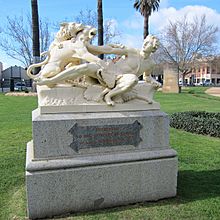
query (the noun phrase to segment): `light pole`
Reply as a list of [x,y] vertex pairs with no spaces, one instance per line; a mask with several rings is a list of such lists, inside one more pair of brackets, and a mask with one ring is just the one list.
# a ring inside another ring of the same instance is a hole
[[[22,86],[25,85],[25,80],[23,79],[21,80],[21,92],[23,90],[23,87]],[[24,86],[25,87],[25,86]],[[24,89],[25,89],[25,88]]]
[[4,90],[3,89],[4,78],[1,79],[1,82],[2,94]]

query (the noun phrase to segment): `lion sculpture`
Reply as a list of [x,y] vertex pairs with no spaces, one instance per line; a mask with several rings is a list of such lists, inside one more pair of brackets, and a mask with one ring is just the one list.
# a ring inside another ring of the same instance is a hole
[[[142,49],[131,48],[116,44],[101,46],[95,46],[90,43],[96,34],[96,29],[90,26],[84,26],[84,25],[71,22],[61,24],[60,30],[57,34],[47,53],[47,57],[43,62],[31,65],[27,71],[28,76],[33,79],[39,85],[46,85],[51,87],[62,82],[66,82],[69,80],[73,80],[79,77],[87,76],[96,79],[99,85],[103,88],[96,101],[104,99],[105,102],[109,105],[113,105],[115,104],[112,98],[122,96],[126,93],[132,91],[135,86],[138,82],[138,77],[145,73],[146,77],[150,75],[152,68],[154,64],[150,56],[150,55],[156,51],[159,45],[158,39],[150,35],[145,39],[143,44]],[[115,63],[107,64],[95,55],[102,54],[116,54],[122,57]],[[42,68],[38,75],[34,75],[31,73],[32,69],[41,66]],[[158,88],[160,84],[150,77],[149,83],[152,84],[154,88]],[[138,97],[141,99],[151,103],[153,102],[145,97]],[[129,100],[129,97],[125,99]]]
[[[85,41],[89,41],[93,38],[96,33],[96,29],[89,26],[86,26],[72,22],[68,23],[62,23],[59,31],[56,35],[55,39],[50,46],[48,51],[45,52],[41,55],[47,55],[46,59],[40,63],[30,65],[27,70],[27,75],[31,78],[37,81],[41,79],[54,77],[59,73],[67,69],[71,66],[80,64],[82,60],[90,62],[95,62],[99,61],[99,58],[89,53],[84,45]],[[37,75],[33,75],[32,70],[36,67],[42,67],[41,71]]]

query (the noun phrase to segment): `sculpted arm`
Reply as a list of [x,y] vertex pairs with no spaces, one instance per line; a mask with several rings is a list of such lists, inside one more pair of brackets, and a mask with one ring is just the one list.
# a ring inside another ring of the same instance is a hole
[[89,52],[85,52],[87,53],[83,53],[81,57],[83,57],[81,58],[89,62],[99,62],[101,59],[94,55]]
[[101,65],[101,66],[105,67],[105,62],[95,55],[93,54],[89,51],[88,51],[86,47],[82,48],[77,50],[77,54],[79,58],[88,62],[93,62]]
[[114,47],[110,45],[99,46],[95,46],[90,44],[87,44],[86,46],[89,52],[95,54],[112,54],[123,55],[127,55],[128,53],[128,48]]

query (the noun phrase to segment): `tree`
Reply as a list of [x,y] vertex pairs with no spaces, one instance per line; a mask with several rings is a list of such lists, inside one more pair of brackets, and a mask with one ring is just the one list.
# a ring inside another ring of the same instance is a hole
[[143,17],[144,15],[144,30],[143,34],[144,36],[144,40],[149,33],[149,18],[152,12],[158,10],[159,6],[160,0],[135,0],[134,5],[133,5],[136,10],[140,12]]
[[191,22],[185,15],[183,19],[178,21],[174,21],[169,23],[163,30],[160,38],[161,46],[158,52],[158,57],[163,61],[169,63],[177,69],[178,73],[181,73],[182,77],[182,82],[185,83],[185,76],[191,72],[193,67],[195,68],[200,58],[209,56],[214,54],[216,50],[217,37],[217,33],[218,29],[216,26],[207,24],[206,17],[205,15],[199,17],[195,17]]
[[74,17],[74,19],[77,23],[81,23],[85,25],[88,25],[93,27],[97,27],[97,12],[96,12],[92,10],[87,8],[87,9],[84,10],[80,10],[79,14]]
[[[33,63],[38,63],[40,60],[40,41],[39,26],[38,5],[38,1],[36,0],[31,0],[31,4],[32,20],[32,41],[33,59]],[[40,70],[40,68],[35,68],[34,71],[36,75]]]
[[[103,28],[104,30],[103,25],[103,13],[102,4],[102,0],[98,0],[97,2],[97,6],[98,22],[98,45],[101,46],[102,46],[104,42],[103,41],[103,32],[104,32]],[[101,60],[102,59],[104,58],[104,54],[100,54],[99,56]]]
[[[25,16],[21,15],[22,16],[7,17],[6,20],[6,24],[4,27],[0,28],[1,29],[0,44],[0,48],[10,57],[19,61],[23,64],[24,67],[26,67],[33,63],[32,46],[32,23],[30,14]],[[48,49],[50,41],[49,27],[49,23],[48,20],[40,20],[40,32],[41,52],[42,52]]]
[[[90,9],[85,9],[87,10],[81,10],[78,15],[75,16],[74,19],[76,22],[92,26],[98,29],[98,17],[97,12],[94,11]],[[104,44],[115,43],[116,39],[116,38],[120,36],[120,33],[115,26],[113,20],[112,20],[109,19],[104,21],[104,29],[103,33],[104,37],[103,42],[104,40]],[[98,39],[96,38],[93,40],[95,41]]]

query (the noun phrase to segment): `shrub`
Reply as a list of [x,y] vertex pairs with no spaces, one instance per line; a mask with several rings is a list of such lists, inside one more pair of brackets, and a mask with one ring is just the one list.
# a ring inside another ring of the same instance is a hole
[[195,90],[190,89],[188,92],[190,94],[195,94]]
[[173,113],[170,118],[170,126],[178,129],[182,129],[186,131],[199,134],[208,135],[216,137],[220,137],[220,113],[213,113],[202,111],[188,111],[190,112],[185,112]]

